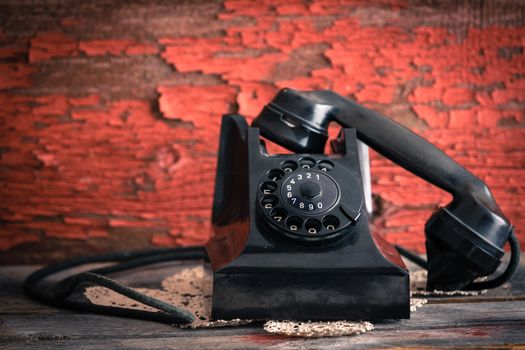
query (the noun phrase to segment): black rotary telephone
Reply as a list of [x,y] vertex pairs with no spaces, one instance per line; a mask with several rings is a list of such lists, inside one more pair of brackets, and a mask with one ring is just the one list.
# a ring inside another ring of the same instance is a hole
[[[33,297],[56,306],[173,323],[189,323],[194,317],[182,309],[141,294],[107,277],[110,273],[162,261],[200,258],[210,261],[213,272],[212,318],[320,320],[409,318],[410,314],[409,301],[409,274],[400,254],[428,270],[427,290],[477,290],[496,287],[507,281],[516,270],[519,260],[519,246],[513,227],[501,211],[486,184],[424,139],[398,124],[331,91],[302,92],[283,88],[263,110],[250,127],[241,115],[225,115],[222,121],[215,192],[212,217],[214,235],[206,246],[111,254],[77,259],[45,268],[30,275],[26,281],[26,291]],[[401,166],[453,195],[452,202],[433,213],[425,226],[427,261],[400,247],[395,247],[370,230],[363,189],[364,184],[358,139]],[[99,284],[159,310],[153,313],[94,305],[69,299],[82,283]],[[37,286],[41,279],[62,270],[94,261],[99,262],[118,262],[114,265],[71,276],[57,283],[50,293]],[[487,281],[475,281],[495,272],[502,259],[506,242],[511,246],[511,258],[503,273]],[[323,154],[328,135],[327,128],[331,121],[343,126],[338,137],[331,141],[332,155]],[[293,154],[268,154],[262,136],[297,153]]]

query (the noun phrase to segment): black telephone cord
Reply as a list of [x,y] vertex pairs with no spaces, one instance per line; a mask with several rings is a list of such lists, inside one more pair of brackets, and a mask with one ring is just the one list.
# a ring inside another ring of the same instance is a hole
[[[204,247],[182,247],[184,248],[159,249],[112,253],[78,258],[48,266],[38,270],[28,276],[24,283],[25,291],[30,297],[50,305],[74,310],[78,310],[131,318],[143,319],[172,324],[187,324],[193,322],[195,317],[185,309],[174,306],[152,297],[142,294],[107,277],[105,275],[138,267],[163,262],[178,260],[191,260],[198,259],[209,260]],[[122,295],[159,310],[154,312],[98,305],[87,302],[71,300],[68,299],[81,284],[89,283],[106,287]],[[57,283],[50,293],[39,287],[40,282],[49,276],[82,265],[92,263],[103,263],[106,262],[119,262],[117,264],[92,270],[68,277]]]

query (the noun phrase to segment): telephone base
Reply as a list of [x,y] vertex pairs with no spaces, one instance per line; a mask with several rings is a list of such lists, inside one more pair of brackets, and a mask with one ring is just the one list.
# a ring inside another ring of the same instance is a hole
[[408,273],[401,276],[398,270],[389,272],[398,274],[393,275],[388,272],[380,273],[376,271],[348,273],[315,273],[290,271],[283,273],[268,271],[232,274],[215,274],[212,313],[212,319],[231,319],[235,318],[248,319],[329,320],[358,320],[403,319],[410,318]]
[[407,268],[395,248],[370,229],[368,214],[364,208],[361,173],[359,166],[356,130],[344,129],[333,144],[334,154],[330,157],[318,154],[268,154],[262,145],[258,128],[248,128],[244,117],[231,115],[223,118],[213,213],[214,234],[207,244],[206,249],[213,271],[212,319],[355,320],[410,318],[409,276]]

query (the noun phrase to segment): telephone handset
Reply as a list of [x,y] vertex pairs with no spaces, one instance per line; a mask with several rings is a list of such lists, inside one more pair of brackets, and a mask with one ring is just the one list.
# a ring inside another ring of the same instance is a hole
[[[263,136],[293,151],[300,153],[322,153],[327,139],[327,127],[330,122],[335,122],[344,127],[355,128],[358,138],[383,155],[418,176],[452,194],[452,202],[435,212],[428,221],[425,228],[427,249],[428,289],[452,290],[465,288],[476,289],[495,286],[507,280],[515,269],[519,258],[519,249],[513,227],[501,211],[486,184],[446,155],[432,144],[399,124],[331,91],[301,91],[283,88],[264,109],[253,123],[260,131]],[[503,247],[508,240],[510,242],[513,258],[504,275],[490,283],[477,284],[472,282],[478,277],[489,275],[496,270],[504,253]]]

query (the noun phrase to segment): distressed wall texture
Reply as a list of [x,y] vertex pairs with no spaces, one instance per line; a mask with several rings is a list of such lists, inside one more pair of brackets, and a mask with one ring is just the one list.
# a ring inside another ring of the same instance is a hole
[[[489,184],[502,208],[516,226],[518,234],[525,243],[525,3],[518,1],[433,2],[429,1],[225,1],[0,1],[0,263],[43,262],[75,255],[152,245],[165,246],[204,244],[210,233],[210,215],[221,113],[238,112],[252,119],[279,88],[332,89],[387,115],[429,139]],[[424,252],[423,224],[437,204],[447,203],[450,196],[373,153],[372,166],[376,215],[373,226],[388,239]]]

